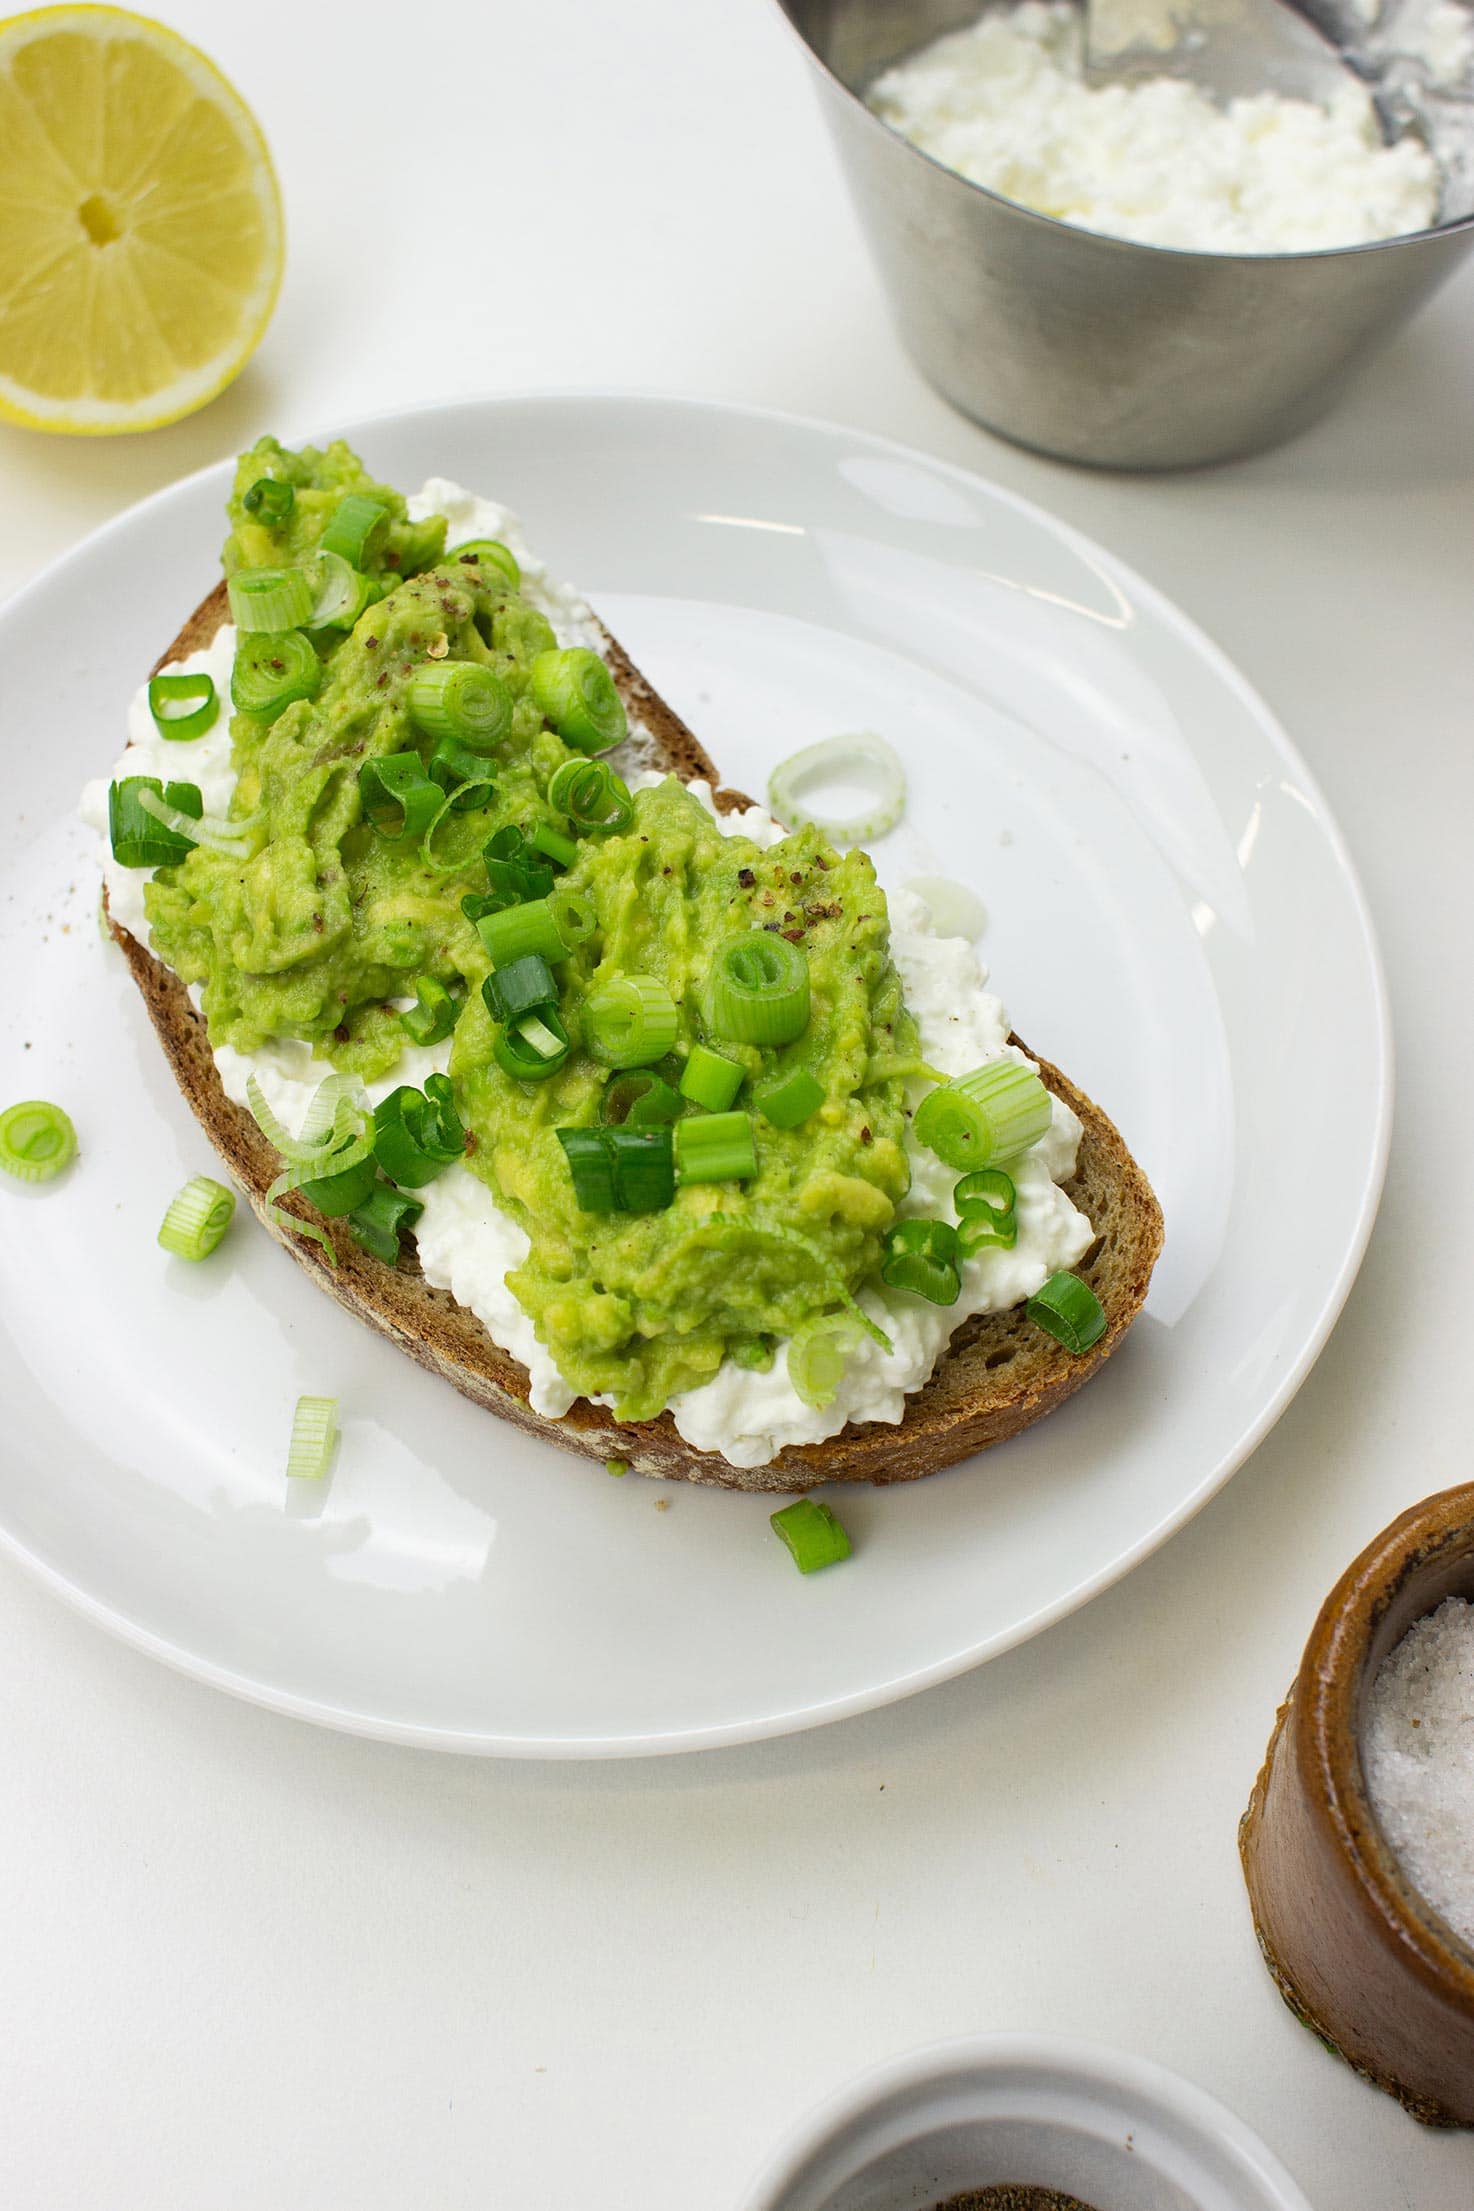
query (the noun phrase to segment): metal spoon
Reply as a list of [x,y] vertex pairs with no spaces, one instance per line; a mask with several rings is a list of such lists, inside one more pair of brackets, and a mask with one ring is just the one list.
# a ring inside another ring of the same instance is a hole
[[1090,84],[1129,83],[1149,76],[1188,78],[1212,98],[1223,100],[1268,91],[1325,105],[1347,85],[1346,67],[1339,49],[1297,9],[1278,0],[1086,0],[1085,75]]

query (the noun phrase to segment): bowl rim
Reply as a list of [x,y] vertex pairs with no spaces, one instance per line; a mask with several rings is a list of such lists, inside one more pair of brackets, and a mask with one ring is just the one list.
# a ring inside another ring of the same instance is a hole
[[1050,2033],[1000,2031],[937,2040],[880,2062],[849,2078],[794,2123],[739,2198],[739,2211],[784,2211],[786,2196],[812,2159],[890,2099],[915,2097],[940,2083],[964,2084],[972,2078],[1028,2068],[1066,2082],[1109,2089],[1136,2101],[1144,2115],[1160,2114],[1179,2123],[1202,2146],[1232,2153],[1243,2173],[1260,2188],[1263,2211],[1311,2211],[1310,2204],[1287,2169],[1254,2131],[1205,2089],[1155,2061],[1095,2040]]
[[1297,1679],[1296,1695],[1304,1698],[1301,1740],[1311,1799],[1323,1801],[1344,1861],[1407,1965],[1441,1997],[1454,2000],[1474,2019],[1474,1951],[1411,1883],[1384,1834],[1375,1811],[1361,1755],[1361,1734],[1374,1640],[1391,1606],[1425,1570],[1463,1552],[1474,1563],[1474,1487],[1473,1483],[1442,1490],[1409,1507],[1384,1529],[1350,1563],[1325,1600],[1308,1639]]
[[987,187],[933,156],[878,116],[820,53],[790,11],[789,0],[772,0],[773,6],[809,60],[871,128],[946,179],[998,207],[1043,226],[1049,233],[1069,235],[1124,254],[1144,254],[1196,266],[1231,264],[1242,268],[1329,261],[1384,252],[1395,247],[1453,239],[1474,229],[1474,210],[1415,231],[1339,246],[1260,253],[1225,252],[1207,248],[1186,248],[1124,238],[1061,220]]

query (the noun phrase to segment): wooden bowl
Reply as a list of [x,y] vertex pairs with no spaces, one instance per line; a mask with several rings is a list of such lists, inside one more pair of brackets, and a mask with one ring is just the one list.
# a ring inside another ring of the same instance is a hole
[[1442,1492],[1403,1513],[1353,1562],[1322,1606],[1286,1704],[1281,1709],[1240,1829],[1240,1850],[1261,1950],[1287,2004],[1327,2046],[1426,2124],[1474,2127],[1474,1953],[1413,1889],[1379,1830],[1369,1799],[1360,1758],[1361,1721],[1380,1663],[1412,1624],[1453,1594],[1474,1599],[1474,1484]]

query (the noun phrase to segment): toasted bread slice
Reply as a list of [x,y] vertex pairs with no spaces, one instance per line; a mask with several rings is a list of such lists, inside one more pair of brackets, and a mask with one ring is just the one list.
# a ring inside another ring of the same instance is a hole
[[[220,1084],[206,1031],[183,983],[125,930],[112,923],[184,1096],[264,1223],[333,1297],[463,1394],[527,1431],[600,1460],[619,1456],[647,1475],[786,1494],[837,1481],[893,1482],[919,1478],[1019,1432],[1088,1382],[1114,1350],[1143,1302],[1161,1242],[1161,1216],[1154,1195],[1111,1122],[1056,1069],[1040,1061],[1042,1079],[1080,1116],[1084,1129],[1076,1175],[1066,1189],[1097,1230],[1093,1246],[1076,1270],[1092,1287],[1106,1312],[1107,1331],[1087,1356],[1073,1358],[1018,1310],[974,1317],[961,1326],[927,1385],[909,1400],[904,1422],[851,1424],[827,1442],[786,1448],[767,1465],[746,1470],[686,1443],[668,1413],[645,1423],[618,1423],[606,1409],[580,1399],[561,1420],[549,1421],[530,1409],[527,1371],[495,1343],[475,1315],[421,1277],[411,1244],[396,1267],[362,1251],[341,1220],[323,1223],[338,1255],[333,1269],[316,1243],[284,1232],[265,1212],[264,1196],[281,1163],[247,1111],[229,1100]],[[633,764],[718,783],[713,767],[695,736],[650,687],[612,638],[605,651],[635,728]],[[159,662],[159,668],[209,643],[229,613],[223,584],[200,605]],[[724,810],[746,803],[738,793],[717,789]],[[295,1194],[285,1202],[305,1215],[311,1211]]]

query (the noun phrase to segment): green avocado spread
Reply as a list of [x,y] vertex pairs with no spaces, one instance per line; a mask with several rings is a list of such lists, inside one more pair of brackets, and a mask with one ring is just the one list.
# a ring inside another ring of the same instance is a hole
[[[548,802],[549,781],[573,752],[532,697],[531,663],[557,644],[549,623],[488,560],[446,558],[444,521],[410,522],[400,495],[371,481],[346,446],[288,452],[267,438],[241,458],[229,510],[226,572],[304,563],[345,495],[372,498],[389,516],[362,568],[376,594],[349,631],[312,632],[322,671],[318,690],[270,717],[237,711],[230,726],[236,785],[230,815],[249,830],[250,859],[200,846],[151,877],[145,898],[154,948],[185,981],[199,986],[211,1041],[249,1054],[273,1038],[305,1039],[329,1067],[374,1081],[391,1075],[407,1040],[398,1013],[423,977],[447,986],[460,1002],[448,1067],[466,1137],[465,1162],[528,1234],[529,1254],[507,1280],[571,1388],[612,1395],[620,1418],[647,1419],[732,1357],[752,1366],[770,1361],[773,1341],[844,1307],[879,1264],[882,1240],[908,1187],[902,1083],[916,1067],[916,1037],[890,957],[886,903],[865,854],[836,852],[810,827],[766,849],[723,828],[674,778],[635,793],[632,819],[618,833],[584,833],[556,883],[588,901],[596,926],[553,970],[570,1053],[549,1079],[520,1081],[494,1055],[497,1027],[482,992],[493,963],[462,902],[488,893],[485,846],[497,831],[571,830]],[[677,1009],[677,1034],[655,1071],[675,1088],[692,1044],[707,1042],[747,1072],[735,1109],[751,1115],[757,1171],[745,1179],[677,1185],[672,1203],[647,1213],[584,1211],[557,1131],[597,1127],[611,1071],[586,1050],[582,1009],[591,989],[623,975],[658,978]],[[428,837],[395,839],[365,818],[358,770],[379,756],[435,753],[409,714],[408,693],[417,672],[446,660],[484,663],[505,681],[514,709],[487,764],[494,783],[483,803],[443,811]],[[730,936],[770,930],[800,949],[809,970],[810,1016],[803,1034],[779,1046],[735,1042],[709,1033],[711,961]],[[823,1100],[797,1128],[772,1127],[753,1102],[756,1086],[800,1067],[815,1077]],[[291,510],[277,526],[246,510],[245,494],[263,478],[293,486]]]

